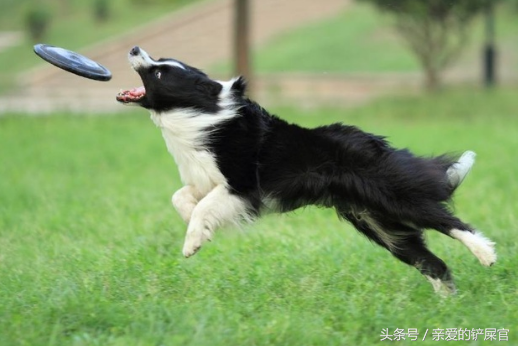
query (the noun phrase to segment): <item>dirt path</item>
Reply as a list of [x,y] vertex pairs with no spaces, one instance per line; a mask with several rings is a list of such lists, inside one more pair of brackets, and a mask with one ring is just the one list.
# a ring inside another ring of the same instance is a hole
[[0,51],[1,51],[10,47],[16,45],[22,40],[23,34],[22,32],[14,31],[0,31]]

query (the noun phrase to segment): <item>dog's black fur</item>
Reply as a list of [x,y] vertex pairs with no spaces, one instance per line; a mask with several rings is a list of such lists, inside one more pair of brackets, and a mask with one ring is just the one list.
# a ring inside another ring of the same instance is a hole
[[[246,83],[242,77],[231,81],[224,97],[222,94],[225,84],[211,79],[201,71],[175,60],[168,59],[155,61],[147,56],[141,61],[150,61],[143,66],[133,66],[144,82],[146,92],[137,99],[125,98],[125,93],[118,95],[118,101],[136,103],[158,114],[186,109],[191,111],[215,116],[223,110],[232,110],[235,114],[231,117],[206,127],[200,133],[202,147],[214,156],[218,168],[226,180],[229,192],[246,201],[248,212],[256,216],[268,210],[286,212],[308,205],[315,205],[334,208],[340,217],[347,220],[369,239],[388,250],[400,260],[415,267],[429,278],[443,282],[449,290],[454,290],[451,275],[445,263],[427,249],[423,237],[423,229],[435,229],[447,235],[454,229],[473,233],[474,229],[453,215],[448,204],[458,183],[451,183],[446,173],[457,161],[449,156],[425,158],[416,156],[406,149],[394,149],[383,137],[364,132],[353,126],[335,124],[309,129],[292,124],[270,114],[256,103],[245,97]],[[130,62],[135,55],[135,47],[130,54]],[[174,66],[167,65],[170,60]],[[174,65],[181,64],[181,69]]]
[[[353,126],[337,124],[308,129],[292,124],[272,115],[252,101],[242,97],[244,84],[241,79],[234,87],[240,116],[234,118],[212,132],[208,144],[215,154],[220,168],[235,193],[251,202],[255,213],[260,213],[264,196],[274,199],[280,212],[286,212],[308,205],[315,205],[335,208],[339,216],[349,221],[361,232],[374,242],[389,249],[397,258],[410,265],[420,263],[419,268],[425,274],[443,281],[451,281],[450,274],[444,262],[432,254],[425,246],[422,234],[422,229],[435,229],[447,235],[451,229],[474,230],[453,215],[447,205],[456,187],[449,185],[445,172],[456,161],[447,156],[424,158],[414,156],[409,151],[392,148],[384,138],[364,132]],[[366,214],[398,244],[392,249],[369,224],[362,219]]]

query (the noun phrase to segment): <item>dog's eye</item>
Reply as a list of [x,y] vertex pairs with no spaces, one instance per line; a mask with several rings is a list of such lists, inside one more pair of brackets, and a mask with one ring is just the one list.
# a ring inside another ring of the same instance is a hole
[[155,71],[155,76],[157,79],[161,79],[161,77],[162,73],[158,70]]

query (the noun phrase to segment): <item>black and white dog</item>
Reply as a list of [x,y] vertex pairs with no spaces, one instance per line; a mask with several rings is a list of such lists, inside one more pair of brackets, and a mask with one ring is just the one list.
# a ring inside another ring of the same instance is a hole
[[226,224],[252,220],[268,211],[287,212],[310,204],[334,208],[339,217],[347,220],[369,239],[390,251],[395,257],[419,270],[432,284],[437,292],[453,293],[455,289],[449,269],[444,262],[427,249],[423,237],[423,229],[434,229],[460,241],[476,256],[482,265],[491,266],[496,260],[494,243],[452,214],[447,203],[474,163],[474,152],[465,152],[458,161],[446,156],[426,158],[413,156],[409,151],[392,148],[384,138],[364,132],[355,127],[338,124],[309,129],[292,124],[270,114],[256,103],[245,97],[245,81],[241,77],[224,82],[211,79],[201,71],[174,59],[155,60],[137,46],[129,51],[129,62],[142,79],[144,86],[119,93],[116,98],[121,103],[139,105],[149,110],[153,121],[161,130],[168,149],[176,161],[184,186],[171,197],[173,205],[188,225],[183,253],[187,258],[196,253],[205,241],[210,240],[218,228]]

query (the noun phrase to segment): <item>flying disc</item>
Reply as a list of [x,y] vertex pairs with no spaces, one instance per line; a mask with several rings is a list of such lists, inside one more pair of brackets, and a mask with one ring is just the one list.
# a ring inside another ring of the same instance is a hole
[[58,47],[44,44],[36,44],[34,47],[34,52],[44,60],[62,69],[80,76],[99,81],[107,81],[112,78],[112,74],[107,68],[92,60],[82,55],[75,52]]

